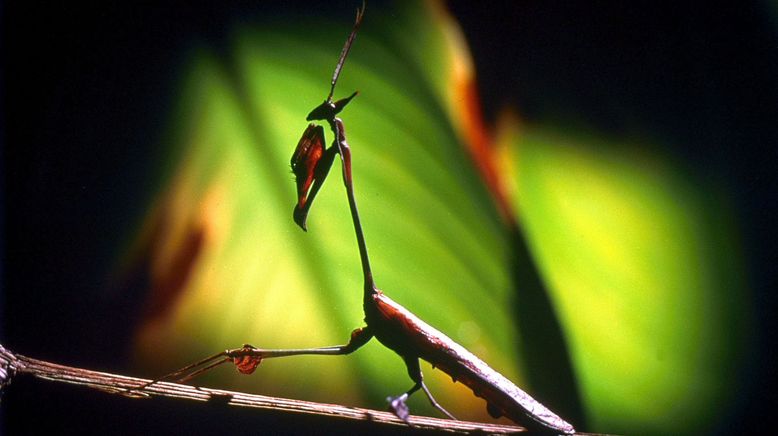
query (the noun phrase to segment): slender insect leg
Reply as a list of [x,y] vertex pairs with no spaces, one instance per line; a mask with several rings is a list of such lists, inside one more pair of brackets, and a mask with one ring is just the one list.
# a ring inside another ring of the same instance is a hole
[[155,379],[136,388],[128,388],[124,393],[132,396],[134,391],[141,391],[159,382],[168,381],[180,382],[188,380],[213,368],[219,365],[227,362],[231,360],[227,355],[227,351],[223,351],[191,364]]
[[449,418],[456,421],[456,418],[439,404],[433,397],[431,393],[425,384],[421,380],[420,384],[428,399],[433,406],[440,411]]
[[126,393],[130,394],[134,391],[141,391],[158,382],[165,381],[184,382],[227,362],[232,361],[241,373],[251,374],[263,359],[300,355],[342,355],[349,354],[359,348],[370,340],[374,334],[366,327],[353,330],[348,344],[337,346],[300,349],[259,349],[247,344],[240,348],[227,350],[213,355],[165,375],[135,388],[128,389]]
[[296,349],[262,349],[244,346],[243,348],[226,351],[226,355],[234,360],[239,359],[252,358],[258,361],[263,359],[301,355],[342,355],[349,354],[359,348],[370,340],[374,335],[367,326],[353,330],[348,344],[343,345],[327,347]]
[[436,401],[423,381],[423,376],[419,364],[418,358],[412,357],[404,358],[409,375],[415,383],[406,393],[396,397],[390,397],[387,399],[393,412],[399,417],[405,421],[407,421],[409,414],[409,410],[405,402],[409,396],[420,389],[424,391],[428,399],[433,406],[451,419],[456,419],[452,414],[447,411]]

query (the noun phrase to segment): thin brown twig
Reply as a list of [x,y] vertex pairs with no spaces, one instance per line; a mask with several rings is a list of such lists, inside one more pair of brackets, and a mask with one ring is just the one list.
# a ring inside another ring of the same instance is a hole
[[[323,416],[338,419],[369,421],[378,426],[390,425],[395,426],[403,426],[408,425],[393,414],[388,412],[354,407],[282,398],[163,382],[156,383],[146,388],[142,392],[130,390],[150,382],[150,380],[66,366],[32,358],[13,353],[0,345],[0,391],[16,376],[28,374],[46,380],[80,385],[114,394],[123,395],[129,398],[142,398],[165,397],[187,400],[199,401],[220,400],[219,403],[237,407],[245,407],[271,410],[281,413],[299,413]],[[408,421],[414,428],[461,433],[510,434],[525,431],[522,427],[462,421],[419,416],[411,416]]]

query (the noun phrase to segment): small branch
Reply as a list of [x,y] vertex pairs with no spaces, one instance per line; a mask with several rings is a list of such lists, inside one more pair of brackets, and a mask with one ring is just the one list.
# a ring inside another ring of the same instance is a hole
[[[231,406],[255,408],[275,411],[281,413],[299,413],[323,416],[338,419],[369,421],[379,425],[405,426],[407,424],[389,412],[353,407],[273,397],[164,382],[153,384],[141,392],[127,390],[145,384],[149,380],[101,372],[66,366],[14,354],[0,345],[0,391],[12,381],[13,377],[23,374],[28,374],[46,380],[80,385],[114,394],[119,394],[131,399],[163,397],[197,401],[213,401]],[[522,427],[451,420],[419,416],[411,416],[408,421],[414,428],[461,433],[511,434],[525,431]]]

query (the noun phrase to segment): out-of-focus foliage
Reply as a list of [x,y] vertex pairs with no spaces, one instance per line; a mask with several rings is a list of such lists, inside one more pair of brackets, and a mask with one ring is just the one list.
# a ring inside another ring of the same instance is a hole
[[727,403],[736,397],[747,349],[743,344],[749,320],[737,244],[734,225],[717,188],[700,185],[663,156],[653,154],[656,147],[630,141],[618,143],[586,133],[563,133],[546,128],[533,128],[508,139],[513,167],[514,200],[526,233],[564,327],[592,429],[622,433],[693,433],[713,430]]
[[[351,25],[347,22],[287,23],[237,31],[230,59],[218,59],[206,48],[193,59],[175,120],[169,176],[143,232],[152,274],[151,316],[138,335],[137,351],[146,371],[160,373],[220,349],[248,342],[266,348],[312,347],[346,343],[351,330],[363,324],[359,257],[337,160],[311,211],[306,234],[291,220],[296,194],[288,160],[306,125],[305,115],[327,95],[332,70]],[[505,261],[508,249],[500,220],[447,115],[449,111],[444,93],[453,61],[437,12],[425,6],[411,5],[391,13],[370,9],[338,83],[336,98],[360,89],[360,95],[341,113],[353,152],[355,188],[378,285],[394,298],[513,379],[521,383],[514,343],[517,337],[508,309],[512,289]],[[232,388],[325,401],[384,408],[386,396],[402,393],[412,385],[401,359],[374,341],[351,357],[334,358],[307,357],[265,361],[253,377],[244,377],[226,368],[215,371],[209,383]],[[460,417],[486,419],[484,403],[459,384],[426,366],[426,375],[439,400]],[[421,395],[410,404],[415,410],[433,413]],[[296,30],[301,26],[314,31],[302,37]]]
[[[346,343],[351,330],[362,325],[360,265],[337,160],[311,211],[306,234],[290,218],[296,195],[288,160],[306,125],[304,116],[327,95],[332,70],[351,24],[308,19],[237,29],[225,57],[205,46],[193,56],[173,121],[163,186],[144,224],[135,254],[148,262],[151,287],[148,316],[137,337],[138,364],[149,374],[161,374],[219,350],[248,342],[264,348],[300,348]],[[514,205],[564,329],[589,426],[582,430],[626,433],[694,431],[716,416],[736,380],[738,344],[745,327],[735,233],[715,188],[694,184],[663,157],[650,155],[650,146],[627,148],[590,138],[557,134],[549,128],[507,133],[512,171],[501,172],[503,184],[514,187]],[[335,98],[361,91],[342,114],[353,153],[356,191],[377,283],[391,297],[456,340],[528,391],[519,350],[522,335],[543,335],[543,331],[517,331],[512,305],[522,288],[509,269],[511,228],[501,218],[475,167],[456,115],[458,78],[468,61],[449,21],[437,7],[413,3],[391,10],[369,9],[336,89]],[[400,359],[374,341],[350,357],[303,357],[265,361],[250,378],[223,367],[205,376],[201,383],[274,395],[383,408],[385,399],[412,386]],[[423,369],[437,400],[461,419],[487,419],[483,401],[425,364]],[[413,411],[435,414],[420,394],[409,403]]]

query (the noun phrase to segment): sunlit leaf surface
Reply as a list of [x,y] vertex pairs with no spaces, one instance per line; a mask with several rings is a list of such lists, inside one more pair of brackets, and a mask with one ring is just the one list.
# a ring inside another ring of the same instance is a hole
[[[352,22],[308,18],[239,27],[227,47],[201,46],[190,59],[164,151],[162,183],[131,255],[147,266],[150,286],[147,316],[137,335],[136,352],[141,371],[159,375],[225,348],[248,343],[265,348],[317,347],[346,343],[352,329],[362,326],[361,268],[337,160],[311,211],[306,234],[291,220],[296,193],[288,161],[307,124],[304,116],[327,96],[331,74]],[[698,182],[648,145],[627,146],[618,141],[536,128],[505,133],[508,152],[499,186],[513,188],[511,200],[561,326],[567,347],[590,431],[633,433],[682,433],[710,429],[738,383],[741,346],[749,325],[735,228],[718,187]],[[544,331],[517,331],[515,303],[528,284],[516,282],[511,265],[514,229],[501,219],[470,154],[473,121],[462,107],[471,63],[450,20],[439,8],[413,3],[391,10],[369,9],[335,93],[336,98],[361,91],[341,115],[353,153],[356,192],[377,283],[391,297],[456,340],[527,390],[521,339]],[[265,361],[250,378],[221,367],[200,380],[204,384],[280,396],[383,408],[386,396],[402,393],[412,385],[400,358],[374,341],[349,357],[300,357]],[[436,398],[459,418],[488,420],[482,400],[428,365],[421,366]],[[409,402],[413,412],[436,414],[420,394]]]
[[[147,371],[162,372],[222,349],[247,342],[266,348],[314,347],[346,343],[351,330],[362,325],[360,264],[338,162],[311,210],[307,235],[291,219],[296,195],[288,160],[307,123],[304,116],[326,96],[332,70],[351,23],[286,23],[238,30],[228,58],[222,60],[206,47],[195,56],[188,75],[173,137],[169,178],[146,225],[154,292],[157,309],[138,334],[137,351]],[[353,153],[356,191],[378,285],[395,299],[515,380],[520,381],[514,342],[517,336],[505,305],[511,293],[502,224],[449,119],[450,107],[444,92],[453,61],[434,11],[418,6],[389,15],[373,9],[366,18],[336,89],[336,98],[358,89],[361,93],[342,114]],[[228,368],[219,368],[209,381],[220,386],[325,401],[384,408],[386,395],[397,395],[412,386],[401,358],[373,342],[350,357],[300,357],[264,362],[253,377],[240,376]],[[425,365],[426,375],[440,402],[463,418],[485,418],[484,402]],[[432,413],[422,395],[410,402],[415,411]],[[311,31],[300,35],[299,26]]]
[[533,250],[556,304],[568,339],[592,430],[628,433],[690,433],[712,431],[728,402],[736,398],[748,322],[741,266],[734,239],[734,228],[719,191],[683,174],[664,157],[650,154],[652,147],[645,144],[626,144],[582,134],[563,134],[537,128],[513,137],[515,178],[515,200]]

